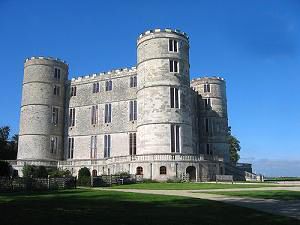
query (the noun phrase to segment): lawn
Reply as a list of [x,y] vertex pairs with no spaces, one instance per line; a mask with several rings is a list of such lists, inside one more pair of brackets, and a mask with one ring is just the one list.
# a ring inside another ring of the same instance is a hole
[[273,187],[277,185],[273,184],[246,184],[248,183],[242,184],[235,184],[227,183],[229,184],[219,183],[137,183],[139,184],[121,185],[114,186],[111,188],[122,189],[137,189],[158,190],[191,190],[212,189],[218,189],[239,188],[250,188],[269,187]]
[[27,224],[34,225],[67,224],[80,225],[86,224],[121,225],[129,224],[132,225],[139,224],[168,225],[187,225],[191,224],[212,225],[226,225],[245,224],[246,220],[248,225],[264,225],[269,224],[280,225],[293,225],[299,224],[299,221],[280,216],[271,215],[266,213],[213,201],[174,196],[167,196],[129,193],[84,189],[77,189],[44,193],[22,194],[0,194],[0,213],[1,211],[0,224],[3,225]]
[[[214,194],[218,194],[230,196],[246,197],[257,198],[268,199],[287,200],[300,200],[300,191],[277,190],[272,190],[264,191],[255,190],[257,191],[226,191],[222,192],[222,191],[213,192],[213,193]],[[208,192],[211,193],[212,193],[212,192]]]

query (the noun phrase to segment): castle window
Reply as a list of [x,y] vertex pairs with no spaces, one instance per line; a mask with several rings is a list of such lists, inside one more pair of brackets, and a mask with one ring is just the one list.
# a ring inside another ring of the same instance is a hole
[[171,125],[171,152],[174,153],[179,153],[180,151],[180,139],[179,141],[180,137],[179,133],[180,131],[180,127],[177,125]]
[[132,121],[137,120],[137,102],[135,99],[134,101],[130,101],[129,104],[129,120]]
[[129,133],[129,154],[132,155],[136,155],[136,133]]
[[91,140],[90,151],[90,158],[92,159],[96,159],[97,157],[97,136],[91,136]]
[[210,84],[206,83],[205,85],[204,83],[204,92],[210,92]]
[[91,113],[91,124],[94,125],[98,123],[98,106],[96,105],[94,106],[92,106]]
[[179,92],[178,88],[170,88],[170,102],[171,108],[179,108]]
[[104,135],[104,158],[110,157],[111,147],[111,135]]
[[209,118],[205,118],[205,130],[207,134],[209,134],[211,129],[211,120]]
[[130,88],[137,87],[137,76],[131,76],[130,79]]
[[55,71],[54,76],[55,80],[59,81],[60,79],[60,69],[56,68],[55,67]]
[[58,124],[59,116],[59,108],[57,107],[52,107],[52,122],[55,126],[56,125]]
[[170,60],[169,62],[170,72],[172,72],[177,73],[179,70],[179,65],[178,61],[174,60]]
[[112,117],[112,112],[111,103],[107,104],[105,104],[105,123],[111,123]]
[[75,126],[75,108],[70,108],[69,111],[69,127],[71,127]]
[[165,166],[161,166],[160,169],[160,175],[166,175],[167,173],[167,168]]
[[140,167],[140,166],[136,168],[136,175],[143,175],[143,167]]
[[93,93],[97,93],[101,90],[100,89],[99,83],[93,83]]
[[53,155],[54,152],[54,155],[57,151],[58,145],[58,137],[51,137],[50,140],[50,151]]
[[105,84],[106,90],[107,91],[111,91],[112,89],[112,80],[108,80],[108,82],[107,80]]
[[205,99],[204,100],[204,105],[206,109],[211,107],[211,99],[209,98]]
[[54,85],[53,92],[54,95],[59,96],[60,94],[60,86],[56,85]]
[[178,50],[178,42],[176,40],[170,39],[169,42],[169,51],[172,52],[177,52]]
[[209,155],[213,155],[211,144],[207,143],[206,146],[206,154]]
[[68,153],[67,158],[69,159],[73,159],[74,147],[74,138],[68,138]]
[[76,96],[77,92],[76,94],[77,90],[76,86],[72,86],[71,89],[71,96]]

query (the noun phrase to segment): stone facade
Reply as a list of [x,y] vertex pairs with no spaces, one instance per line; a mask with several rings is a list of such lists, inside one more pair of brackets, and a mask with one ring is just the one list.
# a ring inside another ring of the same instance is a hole
[[75,175],[80,168],[86,166],[98,174],[111,174],[121,172],[142,173],[145,178],[163,180],[179,177],[187,172],[193,180],[203,180],[212,179],[215,175],[224,173],[224,163],[229,161],[229,150],[227,142],[228,129],[226,91],[224,78],[214,77],[198,78],[190,81],[189,65],[189,38],[185,33],[177,30],[163,29],[156,29],[141,34],[137,41],[137,63],[136,67],[122,69],[79,77],[68,80],[68,65],[62,60],[46,57],[33,57],[25,60],[20,126],[20,134],[18,155],[19,169],[27,162],[48,162],[52,165],[56,162],[58,167],[70,170]]

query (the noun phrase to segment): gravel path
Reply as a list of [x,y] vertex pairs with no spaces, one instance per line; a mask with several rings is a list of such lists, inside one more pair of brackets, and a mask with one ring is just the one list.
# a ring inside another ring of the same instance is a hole
[[[252,198],[238,197],[219,195],[212,193],[217,191],[234,191],[265,190],[283,190],[300,191],[300,187],[264,187],[260,188],[222,189],[191,190],[153,190],[131,189],[114,189],[98,188],[104,190],[124,192],[129,192],[149,194],[171,195],[178,196],[182,196],[196,198],[205,199],[222,202],[239,206],[246,207],[274,214],[286,216],[298,219],[300,220],[300,200],[292,200],[288,201],[269,199],[262,199]],[[211,194],[209,193],[203,193],[206,192],[212,192]]]

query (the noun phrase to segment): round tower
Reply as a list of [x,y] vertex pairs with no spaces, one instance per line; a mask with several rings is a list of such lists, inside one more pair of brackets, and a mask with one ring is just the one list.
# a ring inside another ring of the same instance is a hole
[[192,146],[191,105],[189,103],[190,99],[189,52],[189,42],[188,37],[185,33],[178,30],[162,29],[154,29],[146,32],[140,35],[137,41],[137,63],[138,85],[137,97],[139,114],[137,124],[137,133],[138,131],[137,144],[138,154],[157,153],[193,153]]
[[65,82],[68,78],[68,65],[63,61],[48,57],[32,57],[25,60],[21,110],[18,152],[18,159],[35,160],[58,160],[62,158],[63,146],[64,118],[65,90]]
[[202,126],[201,125],[200,140],[202,153],[207,154],[219,155],[224,158],[224,161],[228,162],[229,160],[228,130],[227,102],[226,93],[226,84],[224,79],[220,77],[204,77],[202,78],[198,78],[191,81],[191,87],[200,94],[201,103],[200,118]]

